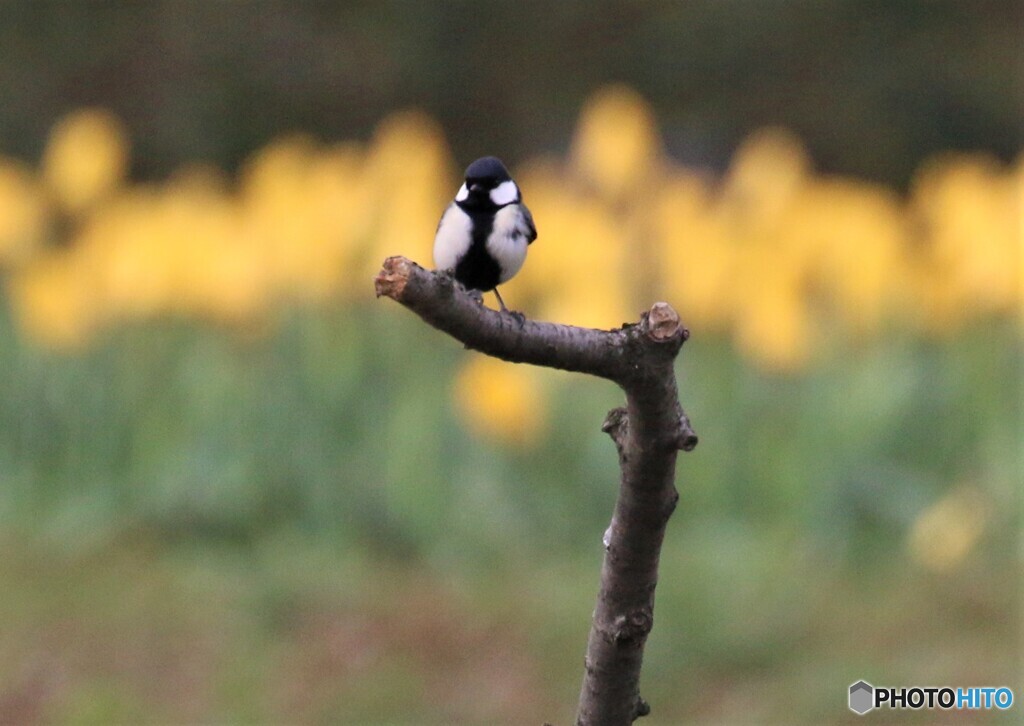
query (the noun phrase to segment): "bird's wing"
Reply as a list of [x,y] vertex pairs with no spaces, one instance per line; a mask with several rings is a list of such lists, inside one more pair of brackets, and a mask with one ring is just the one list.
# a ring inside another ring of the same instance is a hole
[[520,204],[522,212],[522,218],[526,228],[526,235],[528,244],[532,243],[537,237],[537,232],[535,224],[530,211],[524,204]]

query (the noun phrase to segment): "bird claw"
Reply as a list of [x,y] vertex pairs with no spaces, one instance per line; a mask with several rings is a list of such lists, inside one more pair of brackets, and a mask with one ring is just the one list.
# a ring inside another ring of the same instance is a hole
[[484,303],[483,293],[478,290],[467,290],[470,296],[477,304],[482,306]]

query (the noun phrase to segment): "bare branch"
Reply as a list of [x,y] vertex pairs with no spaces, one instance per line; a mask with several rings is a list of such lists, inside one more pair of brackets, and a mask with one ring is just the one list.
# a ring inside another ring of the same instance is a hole
[[667,303],[657,302],[637,323],[606,331],[525,320],[485,308],[447,273],[429,272],[404,257],[390,257],[376,278],[376,295],[390,297],[419,315],[423,320],[471,348],[511,362],[539,365],[600,376],[615,382],[626,392],[626,407],[611,410],[602,428],[616,442],[621,468],[620,491],[606,539],[606,553],[601,576],[601,587],[590,632],[577,719],[580,726],[628,724],[651,710],[639,694],[639,678],[644,645],[653,625],[653,609],[659,556],[666,524],[678,501],[674,477],[677,450],[690,451],[698,440],[679,402],[673,362],[688,334],[675,311]]

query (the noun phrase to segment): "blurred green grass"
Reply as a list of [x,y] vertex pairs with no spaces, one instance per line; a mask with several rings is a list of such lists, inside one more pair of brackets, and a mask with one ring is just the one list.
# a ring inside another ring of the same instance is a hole
[[[75,358],[23,345],[6,317],[0,319],[0,590],[0,712],[20,722],[97,723],[149,721],[418,723],[571,721],[601,556],[600,538],[610,514],[617,482],[614,449],[599,429],[604,413],[622,400],[611,384],[550,372],[553,401],[549,431],[532,451],[505,450],[476,439],[451,411],[451,371],[466,352],[401,311],[382,305],[284,313],[275,331],[247,336],[175,321],[121,329]],[[798,377],[769,377],[739,360],[725,341],[694,335],[679,359],[681,394],[702,444],[679,460],[680,505],[669,529],[642,687],[655,710],[650,722],[846,722],[845,687],[859,677],[887,684],[1019,685],[1020,599],[1021,343],[1013,323],[990,321],[939,342],[903,337],[846,348]],[[923,569],[906,545],[915,520],[948,491],[967,485],[990,512],[978,543],[949,573]]]

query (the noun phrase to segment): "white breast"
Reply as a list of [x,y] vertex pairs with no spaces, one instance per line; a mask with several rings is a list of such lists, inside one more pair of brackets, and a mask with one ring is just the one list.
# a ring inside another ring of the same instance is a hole
[[486,246],[489,253],[499,263],[501,270],[500,283],[507,282],[520,270],[525,260],[528,245],[525,226],[519,206],[514,203],[498,210],[494,218],[492,231],[487,240]]
[[436,268],[440,270],[449,270],[454,268],[466,253],[472,241],[472,220],[457,204],[451,204],[446,210],[441,219],[435,237],[433,255]]

